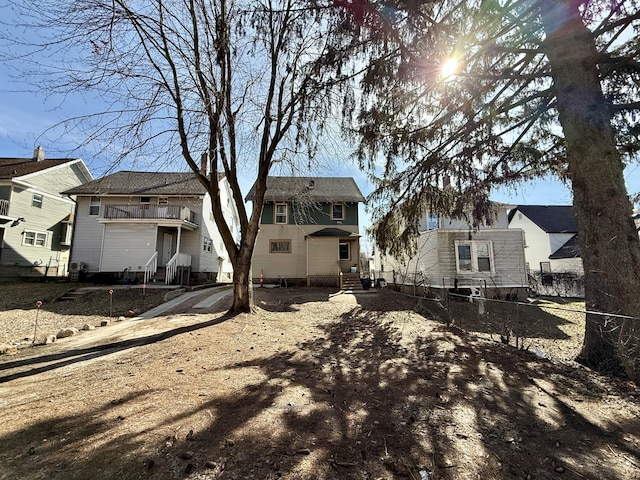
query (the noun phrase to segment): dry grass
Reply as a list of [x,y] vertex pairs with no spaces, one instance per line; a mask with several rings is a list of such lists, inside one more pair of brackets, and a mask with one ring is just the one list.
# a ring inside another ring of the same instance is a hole
[[576,365],[542,359],[497,341],[492,341],[433,320],[434,316],[417,313],[415,300],[386,291],[359,295],[336,295],[325,289],[256,290],[257,315],[225,316],[226,302],[205,311],[183,310],[150,320],[119,322],[110,336],[92,340],[91,332],[44,347],[22,349],[17,355],[0,357],[0,480],[175,479],[348,480],[375,479],[534,479],[579,478],[621,480],[640,479],[640,409],[635,388],[629,383],[600,377]]

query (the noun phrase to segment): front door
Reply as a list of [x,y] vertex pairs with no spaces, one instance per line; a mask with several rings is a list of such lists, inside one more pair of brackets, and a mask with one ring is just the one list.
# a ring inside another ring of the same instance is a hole
[[173,238],[171,234],[165,233],[163,234],[162,261],[162,265],[166,265],[172,257],[172,240]]

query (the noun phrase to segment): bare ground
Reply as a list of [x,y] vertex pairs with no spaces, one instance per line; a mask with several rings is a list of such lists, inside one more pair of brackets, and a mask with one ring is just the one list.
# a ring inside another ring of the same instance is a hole
[[600,377],[570,362],[551,361],[433,320],[439,313],[423,308],[416,314],[414,300],[386,291],[354,295],[335,295],[324,289],[256,289],[259,314],[228,317],[224,301],[203,312],[187,304],[165,316],[143,321],[129,321],[41,347],[21,349],[17,355],[0,357],[0,479],[308,479],[640,479],[640,405],[635,386],[625,381]]

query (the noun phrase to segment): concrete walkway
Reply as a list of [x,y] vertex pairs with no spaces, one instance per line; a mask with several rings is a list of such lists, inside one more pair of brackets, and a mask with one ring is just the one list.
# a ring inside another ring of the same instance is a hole
[[192,307],[198,309],[208,308],[227,296],[231,295],[233,291],[230,286],[222,286],[220,287],[214,287],[203,290],[188,292],[181,295],[171,300],[151,309],[132,319],[135,320],[142,320],[151,318],[161,316],[166,312],[183,303],[198,296],[205,296],[207,297]]

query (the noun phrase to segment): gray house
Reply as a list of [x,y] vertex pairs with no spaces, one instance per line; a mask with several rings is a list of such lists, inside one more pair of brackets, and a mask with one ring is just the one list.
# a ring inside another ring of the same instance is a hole
[[67,272],[73,227],[75,202],[61,192],[83,184],[93,179],[82,159],[64,158],[46,159],[42,147],[37,147],[32,158],[0,158],[0,278],[9,279],[18,277],[65,276]]
[[387,281],[408,285],[418,284],[437,292],[441,292],[458,288],[473,295],[506,298],[525,298],[528,287],[524,251],[524,238],[522,230],[508,228],[507,213],[511,206],[495,203],[495,219],[491,225],[474,226],[468,220],[425,214],[420,223],[416,251],[411,254],[407,253],[400,258],[374,253],[374,275]]
[[[83,274],[102,274],[140,282],[159,281],[167,283],[186,282],[189,275],[196,281],[230,282],[232,278],[232,266],[213,217],[210,197],[193,173],[151,172],[120,171],[64,192],[77,197],[76,221],[71,258],[71,275],[76,278]],[[239,228],[238,214],[226,178],[220,176],[221,197],[225,219],[232,232],[237,232]]]

